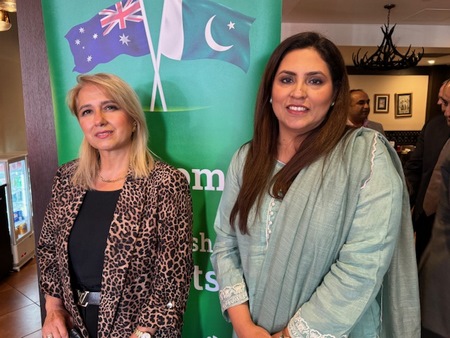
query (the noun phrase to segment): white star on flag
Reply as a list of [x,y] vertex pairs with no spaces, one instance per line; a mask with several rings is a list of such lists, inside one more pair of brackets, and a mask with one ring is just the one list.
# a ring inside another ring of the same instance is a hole
[[128,36],[125,36],[125,34],[122,34],[120,37],[119,41],[123,43],[121,44],[126,44],[128,47],[128,44],[130,41]]

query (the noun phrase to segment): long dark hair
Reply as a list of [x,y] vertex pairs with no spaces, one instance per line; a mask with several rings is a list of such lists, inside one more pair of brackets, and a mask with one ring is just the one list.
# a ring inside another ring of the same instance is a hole
[[[297,34],[286,39],[274,50],[267,64],[259,89],[255,106],[253,139],[249,143],[249,148],[244,167],[242,185],[230,215],[230,220],[232,227],[237,221],[240,231],[244,234],[248,233],[248,219],[250,210],[256,204],[258,210],[263,196],[269,189],[271,196],[281,200],[298,174],[302,169],[330,152],[344,135],[347,128],[346,124],[349,105],[349,84],[345,64],[341,54],[336,45],[320,34],[313,32],[306,32]],[[278,121],[274,113],[270,100],[274,79],[280,64],[286,55],[292,50],[311,48],[318,52],[327,65],[332,78],[334,101],[334,105],[330,108],[324,121],[307,136],[293,157],[275,176],[271,178],[277,158],[277,145],[279,133]]]

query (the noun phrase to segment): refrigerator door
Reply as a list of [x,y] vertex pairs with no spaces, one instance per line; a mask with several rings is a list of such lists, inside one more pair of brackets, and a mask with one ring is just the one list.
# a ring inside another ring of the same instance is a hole
[[0,161],[0,186],[3,185],[7,184],[7,179],[6,175],[7,175],[6,169],[7,165],[7,162],[3,161]]
[[6,183],[6,200],[10,239],[13,258],[13,270],[19,270],[29,260],[35,255],[35,245],[33,223],[31,197],[31,189],[28,166],[27,157],[26,153],[16,153],[12,154],[0,154],[0,182]]
[[13,242],[18,243],[21,239],[25,237],[32,231],[31,222],[31,208],[29,188],[27,163],[25,158],[9,163],[10,184],[12,205],[14,227]]
[[0,184],[0,278],[7,276],[11,270],[13,266],[13,257],[11,251],[10,237],[9,232],[7,211],[6,196],[6,184]]

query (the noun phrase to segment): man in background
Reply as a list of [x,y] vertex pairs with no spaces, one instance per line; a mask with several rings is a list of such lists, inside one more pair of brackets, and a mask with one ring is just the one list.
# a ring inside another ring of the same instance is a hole
[[367,93],[360,89],[351,89],[350,92],[351,100],[350,107],[350,111],[348,115],[348,119],[347,124],[357,127],[362,127],[362,126],[373,129],[385,135],[384,130],[382,124],[377,122],[371,121],[367,118],[370,112],[370,100]]
[[418,264],[422,254],[430,239],[435,216],[438,197],[434,195],[438,193],[439,189],[433,186],[440,184],[434,179],[433,172],[438,172],[440,167],[439,158],[443,158],[446,153],[450,151],[450,142],[448,142],[450,135],[450,78],[441,85],[438,96],[438,103],[443,113],[427,122],[424,126],[418,138],[415,150],[411,152],[404,169],[410,192],[411,207],[413,208],[413,223],[416,236],[416,253]]

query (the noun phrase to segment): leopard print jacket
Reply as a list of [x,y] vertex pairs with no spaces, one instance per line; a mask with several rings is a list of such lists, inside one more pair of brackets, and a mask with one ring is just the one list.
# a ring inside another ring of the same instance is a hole
[[[192,205],[189,186],[185,177],[180,171],[160,161],[156,161],[155,167],[147,178],[135,179],[129,173],[118,200],[109,232],[105,253],[101,292],[101,302],[99,310],[99,338],[119,338],[129,337],[138,325],[157,329],[156,337],[180,337],[193,269],[192,246]],[[72,185],[71,178],[78,164],[76,160],[59,167],[54,179],[51,199],[47,208],[37,250],[40,271],[41,275],[40,286],[43,293],[62,299],[65,306],[82,332],[83,337],[88,338],[88,334],[75,303],[69,270],[68,239],[73,225],[86,191]]]

